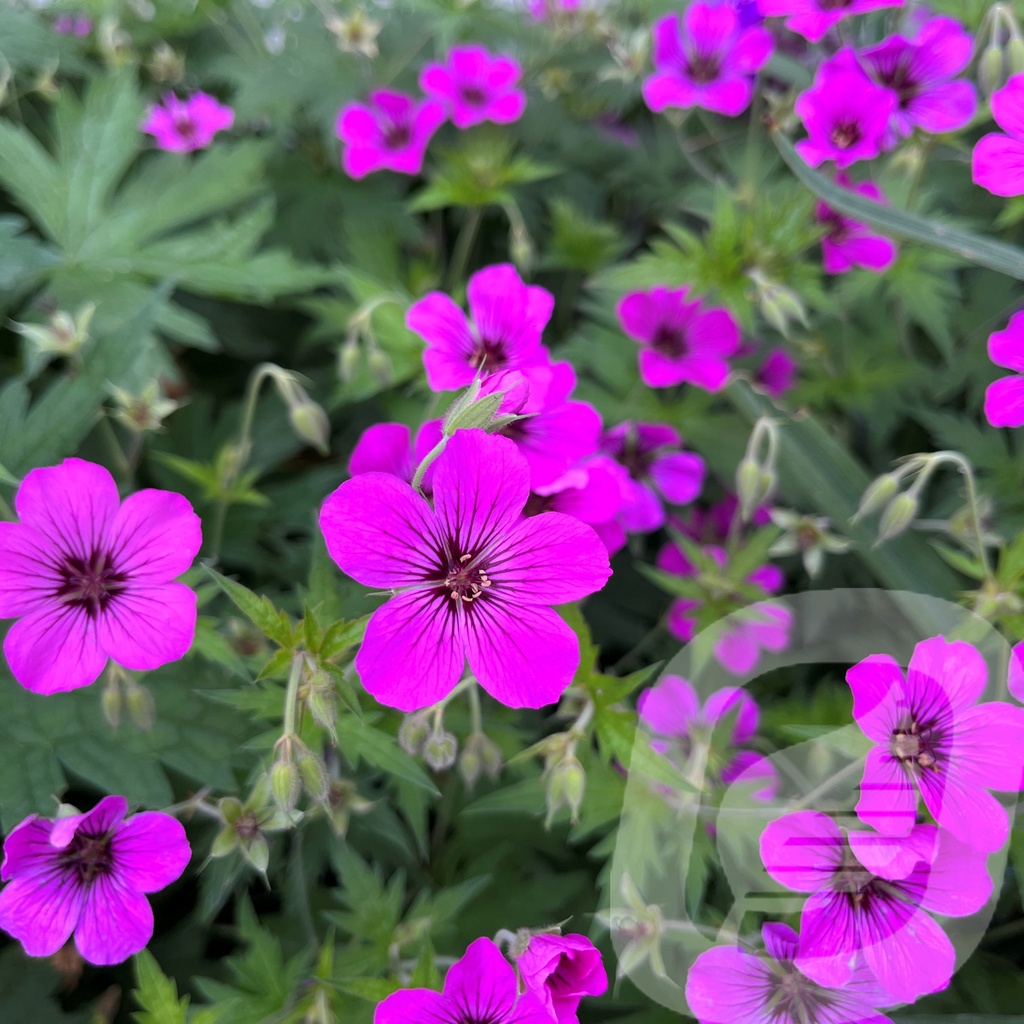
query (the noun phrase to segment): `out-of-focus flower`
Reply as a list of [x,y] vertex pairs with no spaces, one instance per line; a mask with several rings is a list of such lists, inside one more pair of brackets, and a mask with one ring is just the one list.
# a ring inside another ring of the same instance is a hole
[[639,364],[641,378],[650,387],[667,387],[686,382],[711,392],[720,390],[731,371],[727,359],[740,348],[740,333],[737,323],[725,308],[705,308],[699,297],[687,302],[688,288],[672,289],[659,286],[643,292],[631,292],[618,303],[617,313],[624,331],[641,345]]
[[945,830],[920,824],[906,837],[887,837],[874,832],[841,829],[828,814],[803,810],[770,822],[761,837],[761,858],[770,877],[793,891],[809,893],[801,914],[799,946],[795,962],[798,970],[823,986],[845,989],[856,972],[859,955],[893,1002],[909,1002],[947,987],[955,966],[956,953],[948,936],[930,915],[967,916],[983,908],[993,891],[984,853],[971,848]]
[[854,696],[854,720],[876,745],[868,754],[856,812],[860,819],[886,835],[907,835],[917,820],[918,791],[935,821],[967,845],[987,853],[1003,847],[1009,828],[1006,811],[988,790],[1016,792],[1024,788],[1024,710],[1003,702],[975,703],[986,688],[987,668],[979,651],[964,641],[947,642],[941,635],[917,644],[905,674],[889,655],[871,655],[846,672]]
[[204,148],[209,145],[216,133],[230,128],[234,122],[234,111],[206,93],[198,92],[182,102],[174,93],[165,94],[162,104],[152,106],[141,127],[142,131],[155,137],[157,148],[174,152],[189,152]]
[[485,376],[498,371],[548,364],[549,356],[542,344],[542,335],[554,309],[554,296],[544,288],[525,284],[512,264],[500,264],[484,268],[473,275],[468,282],[467,295],[470,317],[446,294],[432,291],[411,306],[406,317],[406,326],[428,343],[423,358],[428,383],[433,391],[451,390],[467,386],[480,374]]
[[990,133],[982,137],[975,146],[972,156],[972,180],[995,195],[1012,196],[1024,194],[1024,73],[1012,76],[1005,86],[994,93],[991,98],[992,115],[998,125],[1006,134]]
[[27,690],[47,694],[74,689],[94,683],[110,659],[131,670],[150,670],[183,657],[191,646],[196,624],[196,593],[174,579],[189,569],[201,543],[200,522],[188,501],[180,494],[154,489],[140,490],[121,503],[114,478],[104,467],[72,457],[57,466],[33,469],[25,476],[14,500],[20,522],[0,522],[0,618],[18,618],[5,637],[4,652],[13,675]]
[[[386,472],[411,484],[416,469],[422,460],[442,440],[441,421],[435,420],[421,426],[413,441],[409,426],[397,423],[377,423],[366,429],[360,437],[352,451],[348,465],[350,475],[355,476],[368,472]],[[433,469],[432,465],[427,469],[421,486],[424,491],[429,492]]]
[[771,557],[800,554],[806,571],[814,579],[821,571],[826,553],[840,554],[848,551],[852,544],[850,540],[829,533],[830,521],[827,517],[804,516],[786,509],[773,509],[771,513],[772,523],[785,531],[769,550]]
[[859,160],[872,159],[880,153],[897,100],[890,90],[876,84],[858,67],[844,60],[836,64],[827,61],[818,70],[812,88],[800,94],[795,105],[795,111],[807,128],[808,138],[797,142],[795,148],[812,168],[832,159],[840,170]]
[[433,135],[445,120],[444,108],[432,100],[421,101],[402,93],[378,89],[370,94],[368,103],[349,103],[339,111],[335,131],[342,144],[342,167],[351,178],[360,179],[371,173],[385,169],[414,176],[421,171],[427,147]]
[[778,398],[795,386],[797,364],[784,349],[777,347],[770,351],[754,374],[754,380],[773,398]]
[[655,23],[653,56],[656,73],[644,81],[643,98],[652,111],[660,112],[669,107],[689,108],[697,106],[729,116],[737,116],[748,107],[753,93],[753,76],[769,61],[773,48],[771,34],[761,27],[744,27],[734,7],[726,0],[711,2],[697,1],[688,6],[683,16],[671,14]]
[[988,340],[988,354],[991,361],[997,366],[1015,371],[1014,375],[1001,378],[989,385],[986,391],[984,406],[985,416],[991,425],[999,427],[1024,427],[1024,310],[1012,315],[1006,328],[991,335]]
[[462,129],[487,121],[505,125],[518,120],[526,108],[526,94],[517,87],[523,71],[514,59],[501,55],[493,55],[482,45],[452,47],[444,64],[428,64],[421,72],[419,82],[423,93],[442,104],[456,127]]
[[71,35],[84,38],[91,33],[93,25],[91,18],[83,15],[76,15],[62,14],[55,18],[52,26],[54,31],[60,34]]
[[152,381],[144,387],[140,393],[136,394],[115,386],[111,386],[111,392],[115,405],[114,418],[129,430],[136,433],[163,431],[163,421],[180,407],[180,403],[164,395],[158,381]]
[[608,989],[608,981],[600,953],[585,936],[574,934],[562,935],[540,933],[532,936],[526,949],[515,961],[525,989],[537,996],[557,1024],[578,1024],[577,1009],[583,997],[603,995]]
[[350,53],[359,53],[371,59],[377,58],[379,51],[376,40],[383,26],[379,21],[369,17],[362,8],[357,8],[347,17],[332,16],[326,20],[325,27],[335,37],[339,51]]
[[758,0],[759,11],[765,17],[786,17],[785,27],[803,36],[812,42],[819,42],[828,31],[845,18],[887,7],[902,6],[904,0]]
[[3,880],[8,883],[0,894],[0,927],[17,938],[29,956],[51,956],[59,951],[74,932],[76,949],[87,962],[100,966],[120,963],[145,947],[153,933],[153,914],[145,894],[159,891],[179,878],[191,858],[191,849],[181,823],[166,813],[146,812],[127,817],[128,801],[122,796],[106,796],[89,813],[75,813],[53,820],[31,815],[12,830],[4,842]]
[[433,507],[409,485],[387,473],[365,473],[347,480],[326,501],[319,518],[330,555],[345,572],[365,585],[396,592],[371,618],[354,664],[366,689],[383,703],[407,712],[430,706],[445,697],[461,678],[466,661],[481,685],[499,701],[513,707],[539,707],[556,701],[571,681],[580,657],[577,636],[549,606],[578,600],[602,588],[610,574],[607,551],[592,529],[573,517],[555,513],[522,518],[529,495],[530,467],[511,440],[470,428],[454,433],[437,459],[433,481]]
[[582,5],[582,0],[527,0],[527,10],[531,18],[536,21],[556,20],[567,15],[572,14],[580,9]]
[[859,1024],[891,1024],[890,1020],[874,1008],[890,1002],[862,961],[841,990],[825,988],[804,975],[796,966],[799,938],[791,928],[781,923],[768,922],[761,926],[766,956],[759,956],[739,946],[718,946],[700,953],[687,974],[686,999],[699,1024],[805,1024],[809,1022],[855,1022]]
[[58,310],[51,315],[47,325],[11,322],[12,328],[26,338],[39,353],[72,358],[76,357],[84,344],[89,338],[89,328],[96,309],[96,303],[87,303],[79,309],[74,316],[64,310]]
[[[893,241],[872,231],[869,225],[858,222],[820,202],[816,205],[815,220],[826,228],[822,239],[823,267],[826,273],[834,274],[845,273],[857,266],[880,273],[891,266],[897,255],[897,247]],[[881,203],[885,202],[881,189],[869,181],[854,185],[845,174],[839,173],[835,182],[850,191]]]
[[606,431],[601,440],[601,449],[622,465],[629,477],[623,475],[623,503],[619,518],[628,533],[652,532],[664,524],[666,517],[664,504],[685,505],[695,500],[704,485],[705,465],[699,455],[681,450],[682,440],[674,428],[664,424],[633,423],[628,421]]

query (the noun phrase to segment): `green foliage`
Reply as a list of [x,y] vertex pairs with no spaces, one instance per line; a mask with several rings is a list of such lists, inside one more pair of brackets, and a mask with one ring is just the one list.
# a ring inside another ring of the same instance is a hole
[[179,1000],[175,982],[164,975],[154,957],[144,949],[134,959],[136,986],[133,996],[143,1011],[133,1014],[136,1024],[188,1024],[188,997]]

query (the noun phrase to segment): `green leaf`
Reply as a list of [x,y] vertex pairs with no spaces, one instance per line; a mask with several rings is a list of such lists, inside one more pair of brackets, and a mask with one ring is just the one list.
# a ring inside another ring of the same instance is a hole
[[14,197],[25,211],[52,239],[60,240],[66,232],[67,186],[54,159],[26,129],[9,121],[0,121],[0,182]]
[[339,748],[346,759],[355,764],[361,759],[394,777],[411,783],[437,797],[439,792],[422,767],[402,750],[392,736],[351,715],[343,715],[338,718],[337,729]]
[[670,760],[651,749],[640,736],[641,742],[636,742],[638,734],[636,714],[604,707],[595,717],[596,732],[599,744],[606,759],[618,761],[627,770],[638,773],[645,779],[671,787],[673,791],[697,792],[696,788]]
[[286,613],[275,608],[267,597],[257,595],[243,585],[223,575],[207,565],[207,571],[240,610],[271,640],[284,648],[291,648],[293,644],[293,632],[290,620]]
[[793,172],[806,186],[832,208],[845,215],[872,226],[890,236],[919,242],[950,253],[969,262],[992,269],[1020,280],[1024,280],[1024,250],[990,238],[963,231],[909,212],[882,205],[839,186],[819,172],[814,170],[798,155],[789,139],[777,129],[771,132],[771,136],[782,157]]
[[339,656],[352,647],[360,643],[363,639],[370,616],[366,615],[356,621],[335,623],[325,632],[318,656],[325,660],[330,660]]
[[187,1010],[189,1001],[187,995],[179,1000],[175,983],[164,975],[154,956],[144,949],[134,957],[136,985],[133,996],[143,1010],[132,1013],[137,1024],[187,1024],[188,1016]]

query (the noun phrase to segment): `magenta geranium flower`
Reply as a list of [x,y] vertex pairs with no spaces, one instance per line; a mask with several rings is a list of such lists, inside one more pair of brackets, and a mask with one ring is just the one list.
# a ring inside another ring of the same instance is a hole
[[54,20],[52,27],[55,32],[65,35],[73,35],[79,37],[87,37],[92,30],[92,19],[82,15],[58,15]]
[[125,818],[129,805],[123,796],[106,796],[89,812],[53,820],[30,816],[13,829],[4,842],[4,860],[0,874],[7,884],[0,894],[0,927],[16,938],[30,956],[51,956],[60,950],[74,932],[76,948],[86,961],[98,965],[117,964],[143,949],[153,935],[153,914],[145,894],[163,889],[181,876],[192,854],[182,825],[170,815],[149,811]]
[[470,317],[448,296],[440,292],[429,293],[409,308],[405,325],[428,343],[423,359],[429,386],[436,391],[452,390],[467,386],[480,374],[485,375],[499,371],[547,364],[550,358],[540,339],[554,309],[554,296],[544,288],[524,284],[514,265],[501,264],[484,268],[470,277],[467,288]]
[[351,178],[360,179],[373,172],[385,169],[401,173],[415,175],[420,173],[429,141],[447,117],[441,103],[430,100],[423,101],[399,92],[379,90],[370,94],[368,104],[349,103],[339,111],[336,126],[336,134],[343,144],[342,167]]
[[778,398],[794,387],[796,382],[797,364],[783,348],[773,348],[766,356],[754,375],[754,380],[773,398]]
[[617,305],[617,313],[624,332],[640,343],[639,363],[640,375],[646,385],[653,387],[667,387],[686,382],[712,392],[720,390],[731,372],[727,359],[738,351],[741,343],[738,325],[729,312],[721,308],[706,308],[699,297],[687,302],[689,288],[672,289],[658,286],[647,291],[629,293]]
[[698,455],[680,450],[682,441],[678,433],[670,426],[663,424],[634,423],[627,421],[605,432],[600,443],[602,451],[616,459],[629,474],[622,477],[623,501],[619,519],[628,533],[652,532],[664,524],[666,517],[664,503],[684,505],[694,501],[703,487],[705,472],[704,462]]
[[1011,695],[1016,699],[1024,704],[1024,640],[1013,647],[1011,652],[1008,669],[1008,688]]
[[578,1024],[577,1009],[583,997],[603,995],[608,989],[608,980],[600,953],[585,936],[574,934],[562,935],[538,934],[531,937],[528,947],[518,958],[517,965],[526,992],[534,994],[557,1024]]
[[983,136],[975,146],[972,156],[972,180],[979,185],[998,196],[1013,196],[1024,194],[1024,73],[1011,77],[1003,88],[996,91],[991,98],[991,108],[994,121],[1008,134],[992,133]]
[[854,973],[854,966],[861,955],[882,988],[897,1002],[908,1002],[947,987],[956,963],[953,944],[929,913],[960,917],[978,912],[993,892],[985,854],[962,843],[948,832],[929,825],[916,826],[908,836],[894,839],[871,832],[842,830],[829,816],[812,810],[789,814],[769,824],[760,838],[761,858],[770,877],[789,889],[810,894],[802,910],[796,968],[814,981],[831,988],[846,988]]
[[444,64],[427,64],[420,74],[419,84],[425,94],[442,104],[456,127],[462,129],[487,121],[503,124],[514,122],[522,116],[526,105],[526,94],[517,87],[523,72],[518,62],[508,56],[492,54],[482,45],[453,46]]
[[660,112],[669,107],[687,108],[697,106],[730,116],[736,116],[748,108],[753,92],[753,75],[767,63],[773,50],[772,38],[768,31],[759,27],[743,27],[736,10],[727,0],[708,2],[699,0],[688,7],[682,17],[673,14],[659,20],[653,28],[655,73],[643,82],[643,96],[651,111]]
[[963,842],[987,853],[1001,848],[1008,834],[1007,812],[988,790],[1016,792],[1024,788],[1024,710],[1003,702],[975,703],[986,686],[987,670],[980,652],[964,641],[948,642],[940,636],[917,643],[905,675],[890,655],[871,655],[848,670],[846,677],[854,696],[853,716],[865,734],[877,744],[867,756],[857,811],[858,818],[886,835],[906,835],[916,823],[918,790],[934,820]]
[[472,1024],[552,1024],[552,1017],[537,996],[528,991],[520,995],[515,971],[491,939],[479,938],[469,945],[465,955],[448,970],[442,993],[427,989],[404,989],[393,993],[377,1006],[374,1016],[374,1024]]
[[758,0],[759,12],[766,17],[786,17],[785,27],[813,42],[819,42],[831,28],[847,17],[887,7],[902,6],[903,0]]
[[995,332],[988,338],[988,354],[991,361],[997,366],[1015,371],[1014,375],[1001,378],[989,385],[986,391],[984,409],[986,417],[991,425],[999,427],[1024,427],[1024,351],[1024,310],[1012,315],[1005,330]]
[[701,1024],[891,1024],[890,1019],[877,1011],[876,1007],[893,1002],[880,989],[874,977],[861,961],[841,990],[826,988],[811,980],[796,967],[799,939],[796,933],[784,924],[769,922],[761,926],[766,956],[757,955],[742,947],[718,946],[700,953],[687,974],[686,997],[691,1011]]
[[973,45],[972,37],[959,22],[947,17],[935,17],[926,21],[911,41],[899,35],[890,37],[877,46],[861,51],[857,57],[871,78],[894,93],[897,100],[890,124],[893,144],[901,137],[908,136],[917,128],[928,133],[952,132],[964,127],[973,119],[977,102],[974,86],[967,81],[952,81],[970,62]]
[[[368,472],[385,472],[411,483],[416,469],[425,456],[440,442],[442,435],[442,421],[436,420],[421,425],[413,441],[409,426],[397,423],[381,423],[373,425],[365,430],[354,447],[348,463],[349,474],[353,476]],[[433,469],[432,465],[427,468],[422,484],[424,490],[429,490]]]
[[890,118],[896,107],[896,98],[890,90],[876,84],[855,64],[842,57],[835,61],[822,64],[817,73],[812,88],[800,94],[795,105],[795,112],[801,118],[808,133],[808,138],[797,142],[795,148],[810,166],[815,167],[832,159],[840,169],[857,161],[874,158],[880,153],[887,133]]
[[45,694],[74,689],[94,682],[110,659],[132,670],[150,670],[183,657],[191,646],[196,624],[196,594],[186,586],[172,581],[189,569],[201,544],[200,522],[186,499],[177,493],[151,489],[140,491],[120,503],[117,487],[110,473],[100,465],[72,458],[54,467],[33,469],[25,477],[14,499],[19,523],[0,522],[0,618],[17,617],[4,642],[4,651],[13,675],[26,689]]
[[[550,485],[581,460],[596,453],[603,423],[597,410],[588,403],[569,400],[576,383],[576,376],[571,364],[563,362],[546,366],[525,367],[522,371],[493,374],[484,381],[479,394],[483,395],[504,390],[505,397],[498,411],[502,414],[518,414],[523,416],[501,429],[500,434],[514,441],[530,466],[532,488],[536,490]],[[508,390],[512,381],[524,384],[525,388],[514,386]]]
[[230,128],[234,122],[234,111],[206,93],[198,92],[183,101],[172,93],[165,94],[162,104],[152,106],[141,128],[143,132],[153,135],[160,149],[176,152],[189,152],[204,148],[209,145],[216,133]]
[[[684,755],[688,754],[691,741],[696,736],[709,737],[720,719],[729,715],[735,715],[731,732],[731,744],[738,746],[750,740],[756,734],[759,718],[759,709],[753,698],[742,688],[733,686],[725,687],[713,692],[702,705],[696,690],[690,682],[681,676],[669,674],[662,677],[657,684],[640,695],[637,706],[639,717],[653,733],[670,741],[673,747],[682,746]],[[669,744],[661,743],[662,752],[669,750]]]
[[[857,266],[880,273],[890,266],[896,258],[897,247],[890,239],[874,233],[869,226],[856,221],[819,202],[816,206],[815,220],[826,228],[822,241],[823,267],[826,273],[834,274],[845,273]],[[836,176],[836,183],[850,191],[867,197],[876,202],[884,203],[885,199],[880,189],[872,183],[866,182],[854,185],[844,173]]]
[[575,518],[558,513],[522,518],[530,490],[530,467],[511,440],[477,430],[457,430],[436,462],[433,483],[433,506],[409,485],[387,473],[364,473],[345,482],[326,500],[319,518],[329,552],[344,572],[367,586],[396,592],[371,618],[355,664],[365,688],[382,703],[410,712],[436,703],[460,681],[466,662],[481,685],[498,700],[511,707],[539,707],[556,701],[571,681],[580,657],[576,635],[549,606],[576,601],[602,588],[610,574],[607,550],[592,529]]

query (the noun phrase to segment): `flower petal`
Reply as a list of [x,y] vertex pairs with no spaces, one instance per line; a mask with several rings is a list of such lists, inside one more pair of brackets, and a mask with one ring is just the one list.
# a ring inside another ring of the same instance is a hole
[[183,583],[168,583],[161,586],[132,587],[113,600],[96,620],[99,644],[107,655],[126,668],[141,671],[151,670],[184,657],[190,648],[195,634],[198,595]]
[[694,961],[688,973],[686,983],[686,999],[691,1012],[701,1024],[764,1024],[766,1017],[765,1005],[770,997],[775,976],[765,960],[737,947],[721,946],[705,950]]
[[997,196],[1013,196],[1024,194],[1024,141],[996,133],[990,133],[979,140],[972,153],[972,181]]
[[154,925],[152,910],[146,896],[122,885],[116,875],[98,875],[87,887],[84,894],[84,904],[75,934],[75,943],[84,960],[92,964],[101,966],[117,964],[143,949],[152,937]]
[[452,1019],[447,1000],[440,993],[427,989],[404,989],[395,992],[385,998],[376,1008],[373,1020],[374,1024],[408,1024],[412,1020],[423,1024],[451,1024]]
[[349,473],[354,476],[369,472],[385,472],[411,483],[414,470],[411,457],[411,434],[408,426],[400,423],[377,423],[365,430],[354,447],[348,465]]
[[21,616],[39,608],[59,587],[63,581],[58,575],[55,567],[62,559],[61,552],[43,535],[27,525],[11,522],[0,522],[0,618]]
[[460,610],[449,607],[446,598],[435,589],[409,591],[394,597],[375,612],[369,620],[364,640],[355,659],[355,667],[366,690],[382,704],[409,712],[433,705],[449,693],[461,676],[466,661]]
[[990,425],[997,427],[1009,427],[1013,428],[1024,426],[1024,376],[1018,375],[1001,378],[989,385],[986,391],[984,402],[984,413]]
[[894,728],[908,703],[904,693],[905,683],[903,671],[891,656],[884,654],[875,654],[865,658],[846,672],[846,680],[853,693],[853,717],[866,735],[877,742],[889,743]]
[[51,872],[18,877],[8,883],[0,894],[0,927],[19,941],[29,956],[49,956],[59,951],[67,941],[79,920],[83,902],[83,894],[75,876],[62,872],[59,868]]
[[189,570],[202,544],[201,521],[186,498],[174,492],[146,488],[124,500],[109,529],[109,541],[112,560],[118,571],[128,574],[134,579],[156,583],[169,582]]
[[388,589],[419,584],[428,579],[441,581],[440,568],[448,554],[440,538],[437,520],[426,500],[407,483],[386,473],[367,472],[342,483],[326,500],[320,513],[320,525],[331,557],[345,573],[364,585]]
[[918,776],[918,782],[925,804],[937,823],[965,843],[985,852],[992,852],[1001,848],[1008,838],[1009,824],[1006,809],[985,789],[940,763],[937,771],[923,771]]
[[699,455],[686,452],[665,454],[655,459],[650,468],[650,477],[663,497],[668,503],[682,505],[691,503],[700,493],[705,479],[705,464]]
[[79,830],[86,836],[101,837],[113,831],[126,815],[129,804],[124,796],[110,795],[103,798],[91,809],[87,812],[58,819],[51,830],[49,842],[52,847],[59,850],[65,849],[72,841]]
[[8,835],[3,843],[4,857],[1,876],[5,882],[18,875],[42,873],[50,871],[53,867],[57,856],[50,842],[50,835],[54,823],[31,815],[14,828]]
[[885,748],[875,747],[868,753],[860,788],[860,798],[856,806],[856,813],[860,820],[886,836],[903,836],[910,832],[916,822],[917,812],[917,790],[900,761]]
[[444,996],[456,1012],[457,1019],[477,1021],[503,1021],[516,1002],[517,982],[515,970],[490,938],[479,938],[471,943],[463,957],[448,970],[444,985]]
[[700,701],[693,686],[689,681],[678,675],[666,675],[652,688],[643,692],[639,697],[637,706],[640,719],[652,731],[662,736],[687,737],[700,710]]
[[843,858],[843,841],[836,823],[825,814],[813,811],[798,811],[784,816],[768,824],[760,838],[760,852],[767,874],[781,884],[796,891],[814,893],[826,887]]
[[437,459],[433,482],[435,511],[448,541],[456,548],[456,558],[468,554],[478,557],[503,539],[520,517],[529,496],[530,480],[529,466],[512,441],[477,429],[457,430]]
[[107,663],[108,657],[101,646],[96,625],[81,608],[52,603],[13,623],[4,641],[4,652],[12,673],[21,685],[35,693],[48,694],[67,691],[91,684],[96,680]]
[[128,818],[114,834],[111,843],[111,852],[119,879],[128,887],[143,893],[155,892],[166,887],[179,878],[191,859],[191,849],[183,826],[178,820],[167,814],[156,812],[143,812]]
[[1018,792],[1024,788],[1024,709],[1002,702],[991,702],[972,707],[957,718],[949,757],[955,770],[979,786],[999,791]]
[[468,608],[465,631],[467,655],[471,669],[483,688],[505,706],[537,708],[556,702],[571,682],[579,664],[579,647],[576,635],[563,619],[548,607],[522,606],[509,602],[485,599],[473,602]]

